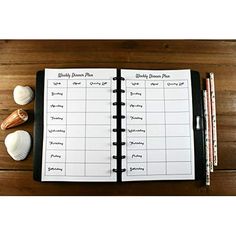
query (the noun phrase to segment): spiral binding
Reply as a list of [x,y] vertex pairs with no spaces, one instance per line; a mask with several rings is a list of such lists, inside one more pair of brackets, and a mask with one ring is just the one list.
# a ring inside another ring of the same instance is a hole
[[113,145],[116,146],[120,144],[121,145],[125,145],[127,143],[123,142],[119,142],[121,143],[115,142],[113,142]]
[[[113,119],[117,119],[117,116],[115,115],[113,115]],[[125,116],[123,115],[119,118],[124,119],[125,119]]]
[[[126,130],[122,128],[121,131],[121,132],[125,132]],[[117,129],[113,129],[113,132],[117,132],[118,130]]]
[[[113,155],[113,159],[115,159],[119,161],[120,162],[121,160],[126,158],[126,156],[124,155],[116,156],[118,155]],[[115,89],[114,88],[113,93],[125,93],[125,90],[121,89],[119,85],[118,88],[119,89]],[[118,173],[122,173],[126,171],[126,169],[124,168],[118,169],[114,168],[113,171],[114,172]],[[120,101],[119,102],[115,102],[114,101],[113,106],[125,106],[125,103]],[[114,76],[113,80],[123,81],[126,80],[122,77],[119,76],[115,77]],[[119,145],[125,145],[125,142],[113,142],[112,144],[116,146]],[[125,119],[125,116],[120,114],[118,114],[120,119]],[[124,132],[127,131],[123,128],[119,129],[120,132]],[[118,129],[115,128],[111,131],[115,132],[118,132]],[[118,117],[117,115],[113,115],[113,119],[117,119]]]
[[[123,155],[119,157],[121,159],[125,159],[126,157],[127,156]],[[115,155],[113,155],[113,159],[117,159],[119,158]]]
[[119,170],[115,168],[113,168],[113,172],[120,173],[125,172],[127,170],[124,168],[120,170]]
[[[114,88],[113,93],[117,93],[117,91],[119,90],[115,89]],[[121,93],[125,93],[125,90],[121,89],[120,91]]]
[[125,103],[123,102],[119,103],[117,102],[113,102],[113,106],[115,106],[119,104],[122,106],[125,106]]
[[118,80],[119,79],[123,81],[126,80],[122,77],[113,77],[113,80]]

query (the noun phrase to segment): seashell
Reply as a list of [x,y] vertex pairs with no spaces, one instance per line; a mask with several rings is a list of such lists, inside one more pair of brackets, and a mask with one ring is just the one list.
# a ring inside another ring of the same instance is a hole
[[24,160],[27,156],[30,150],[31,146],[31,138],[29,133],[25,131],[21,130],[17,130],[19,131],[16,131],[7,135],[5,139],[5,145],[7,149],[8,154],[15,160],[18,161]]
[[20,105],[25,105],[29,103],[33,100],[34,94],[33,90],[28,86],[23,86],[17,85],[14,89],[13,93],[13,97],[15,102]]
[[16,110],[12,113],[5,119],[4,120],[1,125],[1,129],[3,130],[17,126],[22,124],[28,120],[28,116],[27,112],[22,109],[18,109]]

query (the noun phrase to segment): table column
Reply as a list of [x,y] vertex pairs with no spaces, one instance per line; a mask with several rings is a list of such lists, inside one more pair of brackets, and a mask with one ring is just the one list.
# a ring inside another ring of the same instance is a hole
[[85,143],[85,124],[86,126],[85,118],[86,112],[85,114],[86,100],[86,81],[83,79],[78,79],[74,80],[70,79],[72,80],[68,80],[67,106],[67,120],[66,124],[67,128],[66,141],[66,176],[85,176],[85,148],[86,150]]
[[166,132],[167,164],[167,174],[171,175],[186,174],[191,174],[191,153],[190,155],[191,148],[190,141],[191,143],[190,132],[191,128],[190,125],[190,115],[189,104],[188,83],[187,79],[182,81],[165,81],[164,87],[165,95],[166,125]]
[[147,170],[148,168],[147,175],[163,175],[167,173],[166,168],[167,168],[166,163],[166,139],[165,134],[166,136],[165,125],[165,114],[164,91],[164,85],[163,81],[151,81],[147,80],[146,83],[146,103],[147,107],[146,111],[147,121],[147,161],[148,163]]
[[48,102],[46,110],[47,119],[46,130],[46,156],[45,175],[56,176],[61,176],[65,175],[65,157],[66,139],[65,141],[66,133],[66,107],[67,85],[67,80],[60,80],[60,81],[51,79],[53,80],[48,80],[47,89],[47,96]]
[[85,159],[85,175],[89,177],[90,176],[110,176],[111,174],[111,134],[111,119],[112,121],[111,112],[111,108],[112,104],[111,102],[112,88],[111,81],[106,79],[102,80],[103,79],[95,80],[86,80],[86,97],[87,101],[86,106],[86,126],[85,137],[86,135],[85,144],[86,148]]
[[146,140],[147,142],[146,135],[146,110],[145,95],[146,97],[145,88],[145,81],[127,80],[126,83],[126,102],[127,100],[126,109],[126,132],[127,142],[126,146],[127,150],[126,149],[127,157],[126,159],[127,163],[127,175],[138,176],[146,175],[147,170],[146,147]]

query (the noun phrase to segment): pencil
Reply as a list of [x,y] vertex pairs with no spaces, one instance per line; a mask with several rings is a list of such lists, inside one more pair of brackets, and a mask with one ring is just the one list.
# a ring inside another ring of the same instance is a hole
[[207,95],[207,91],[205,90],[203,90],[203,100],[204,110],[205,126],[205,156],[206,172],[206,185],[209,186],[210,184],[210,169],[209,152],[209,147],[208,130],[208,121],[209,123],[208,110]]
[[216,110],[215,93],[215,88],[214,77],[214,73],[211,72],[210,75],[210,80],[211,98],[212,117],[213,135],[213,154],[214,166],[217,166],[218,164],[217,144],[217,135],[216,118]]
[[212,116],[211,105],[210,84],[210,79],[208,78],[206,78],[206,83],[207,99],[208,116],[208,132],[209,148],[209,153],[210,167],[210,171],[213,172],[213,150],[212,133]]

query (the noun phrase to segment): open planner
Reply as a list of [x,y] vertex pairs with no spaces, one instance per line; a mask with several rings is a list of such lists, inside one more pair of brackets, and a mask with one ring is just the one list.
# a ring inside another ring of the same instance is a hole
[[41,181],[64,181],[99,182],[159,180],[194,180],[200,178],[204,172],[204,143],[202,98],[201,93],[199,73],[187,69],[183,70],[150,70],[118,69],[103,69],[77,68],[75,69],[46,69],[37,73],[36,84],[35,118],[34,137],[34,179]]

